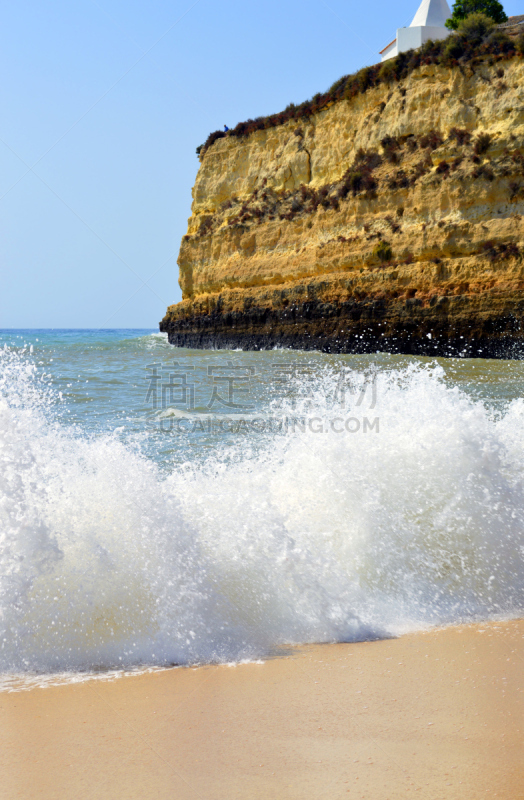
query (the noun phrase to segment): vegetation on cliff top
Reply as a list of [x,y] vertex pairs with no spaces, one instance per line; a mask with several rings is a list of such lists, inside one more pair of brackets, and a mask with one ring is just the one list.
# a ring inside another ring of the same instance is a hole
[[242,138],[256,131],[280,126],[291,120],[301,121],[308,118],[338,101],[351,98],[383,83],[388,84],[405,79],[412,72],[420,66],[435,64],[450,67],[459,67],[489,59],[493,61],[524,54],[524,32],[517,38],[512,38],[496,27],[492,19],[482,14],[473,14],[459,24],[457,32],[444,40],[426,42],[421,48],[404,52],[385,62],[364,68],[352,75],[345,76],[336,81],[327,92],[317,94],[309,100],[299,105],[291,104],[280,113],[241,122],[229,132],[217,131],[211,133],[205,143],[196,149],[201,157],[219,138],[230,137]]
[[466,19],[469,15],[480,13],[490,18],[496,23],[500,24],[507,22],[508,18],[504,11],[503,7],[498,0],[456,0],[453,6],[452,15],[445,23],[447,28],[451,30],[457,30],[461,22]]

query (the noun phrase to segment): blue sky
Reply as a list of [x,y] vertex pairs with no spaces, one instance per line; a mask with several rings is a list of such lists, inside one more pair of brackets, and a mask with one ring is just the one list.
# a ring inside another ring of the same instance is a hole
[[[191,189],[199,165],[194,149],[214,130],[253,117],[282,110],[290,101],[298,103],[329,87],[336,78],[379,60],[378,51],[394,37],[396,28],[410,23],[418,1],[358,3],[341,0],[267,0],[263,2],[126,0],[22,1],[3,5],[0,29],[1,96],[0,245],[2,288],[0,295],[0,327],[156,327],[168,304],[180,300],[176,254],[190,213]],[[523,7],[514,0],[505,4],[507,14],[522,13]]]

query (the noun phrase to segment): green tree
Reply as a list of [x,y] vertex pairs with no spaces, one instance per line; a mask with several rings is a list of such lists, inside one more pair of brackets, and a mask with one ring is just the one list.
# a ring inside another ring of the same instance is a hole
[[452,30],[456,30],[462,20],[473,13],[482,13],[494,20],[495,23],[500,24],[507,21],[508,18],[504,11],[502,4],[496,0],[456,0],[453,6],[452,15],[445,23],[448,28]]

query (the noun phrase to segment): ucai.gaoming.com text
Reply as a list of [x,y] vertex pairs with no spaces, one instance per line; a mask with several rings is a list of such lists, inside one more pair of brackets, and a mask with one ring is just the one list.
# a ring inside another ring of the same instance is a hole
[[181,436],[198,435],[250,434],[259,433],[290,435],[303,434],[333,434],[342,435],[376,433],[380,432],[380,417],[370,418],[366,416],[361,417],[351,416],[344,417],[340,416],[333,417],[303,416],[272,416],[238,417],[232,415],[227,417],[205,416],[196,415],[194,416],[172,416],[155,420],[155,426],[166,432]]

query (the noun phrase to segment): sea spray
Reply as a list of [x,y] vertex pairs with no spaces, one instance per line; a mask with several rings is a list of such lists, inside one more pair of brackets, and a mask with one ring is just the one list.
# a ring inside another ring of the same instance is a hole
[[[497,411],[447,382],[441,366],[416,362],[400,369],[347,369],[354,386],[375,380],[376,402],[371,414],[352,393],[350,414],[379,419],[379,425],[350,433],[331,422],[342,414],[334,366],[298,378],[292,406],[280,403],[278,414],[314,417],[316,425],[258,437],[236,436],[224,454],[219,438],[202,459],[191,459],[181,445],[168,470],[116,433],[88,433],[80,426],[65,425],[57,411],[57,398],[43,379],[28,351],[3,350],[0,411],[0,565],[0,668],[4,671],[55,671],[236,660],[261,656],[280,644],[319,641],[347,641],[391,635],[433,624],[521,614],[524,606],[523,524],[524,506],[522,425],[524,404],[516,399]],[[270,401],[262,411],[276,413]]]

